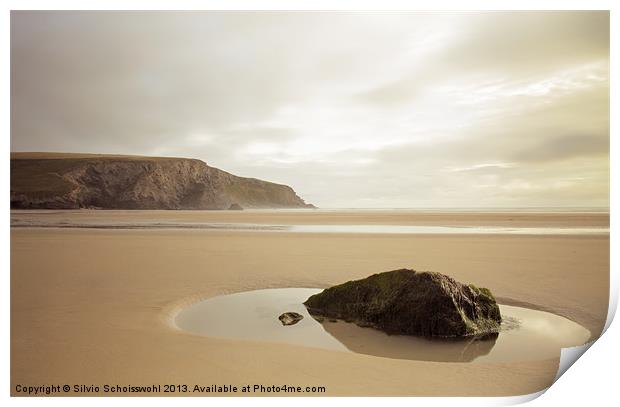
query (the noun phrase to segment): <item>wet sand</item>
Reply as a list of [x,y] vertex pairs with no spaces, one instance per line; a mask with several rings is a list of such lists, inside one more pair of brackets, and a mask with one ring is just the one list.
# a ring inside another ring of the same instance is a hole
[[487,226],[518,227],[609,227],[609,213],[594,212],[584,213],[560,212],[539,212],[535,210],[524,212],[479,212],[454,210],[446,212],[418,210],[320,210],[299,209],[273,211],[255,210],[233,211],[178,211],[164,210],[142,211],[114,210],[11,210],[11,222],[30,220],[55,224],[63,221],[76,223],[93,222],[117,222],[121,223],[134,222],[198,222],[293,225],[297,224],[332,225],[402,225],[429,226]]
[[[531,362],[458,364],[391,359],[282,344],[202,337],[177,330],[172,321],[179,309],[198,300],[226,293],[266,288],[297,287],[325,287],[378,272],[404,267],[443,272],[463,281],[490,288],[504,303],[530,306],[568,317],[596,334],[603,328],[607,310],[609,271],[609,238],[605,236],[499,236],[307,234],[187,230],[113,230],[20,228],[11,230],[11,381],[12,395],[16,384],[126,384],[137,385],[159,383],[244,386],[248,384],[326,386],[328,395],[518,395],[538,391],[550,385],[558,367],[558,358]],[[291,217],[295,224],[312,223],[312,214],[196,212],[186,216],[225,218],[237,222],[272,223]],[[608,225],[608,215],[588,214],[575,217],[527,214],[521,222],[539,225],[560,224],[590,226],[595,222]],[[106,211],[95,216],[160,216],[145,212],[125,215]],[[492,222],[508,222],[509,214],[491,214],[502,218]],[[340,222],[357,215],[336,214]],[[164,216],[185,216],[171,211]],[[399,224],[411,221],[405,215]],[[385,217],[376,222],[387,225]],[[86,210],[76,216],[89,216]],[[330,223],[317,218],[316,223]],[[487,216],[479,221],[491,222]],[[77,215],[60,213],[71,218]]]

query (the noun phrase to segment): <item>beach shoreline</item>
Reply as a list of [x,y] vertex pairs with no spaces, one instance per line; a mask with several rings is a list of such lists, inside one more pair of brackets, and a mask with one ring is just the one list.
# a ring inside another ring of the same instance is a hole
[[111,222],[126,222],[130,221],[150,223],[170,221],[220,224],[224,223],[241,224],[312,225],[375,225],[428,226],[467,226],[526,227],[574,227],[609,228],[610,222],[609,212],[487,212],[465,211],[431,212],[420,210],[330,210],[313,209],[293,210],[250,210],[238,211],[196,210],[101,210],[84,209],[69,210],[11,210],[11,224],[26,220],[35,220],[41,223],[57,224],[63,222],[72,222],[78,224],[82,222],[102,223]]

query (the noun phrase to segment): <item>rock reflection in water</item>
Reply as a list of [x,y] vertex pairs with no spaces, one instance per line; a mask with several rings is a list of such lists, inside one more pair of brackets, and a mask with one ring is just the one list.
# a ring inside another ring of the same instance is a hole
[[402,335],[389,335],[381,331],[371,328],[357,326],[356,324],[342,321],[334,322],[324,319],[321,323],[326,332],[330,334],[352,352],[382,357],[402,359],[449,362],[470,362],[481,356],[488,354],[494,346],[498,337],[498,333],[468,338],[435,338],[431,339]]

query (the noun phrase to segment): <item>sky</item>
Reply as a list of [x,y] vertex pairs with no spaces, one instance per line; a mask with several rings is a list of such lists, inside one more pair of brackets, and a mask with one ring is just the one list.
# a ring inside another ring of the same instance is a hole
[[12,12],[11,16],[11,151],[85,152],[197,158],[228,172],[290,185],[305,200],[323,208],[609,207],[609,12],[472,12],[450,13],[412,12],[395,13],[311,12]]

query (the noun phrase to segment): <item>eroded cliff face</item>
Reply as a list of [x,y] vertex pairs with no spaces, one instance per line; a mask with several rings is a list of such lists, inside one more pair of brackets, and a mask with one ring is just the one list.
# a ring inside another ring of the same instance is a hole
[[65,154],[25,153],[12,153],[11,158],[11,208],[34,209],[65,209],[88,208],[117,209],[228,209],[233,203],[245,208],[300,208],[313,206],[305,203],[290,187],[256,179],[239,177],[210,166],[197,159]]

